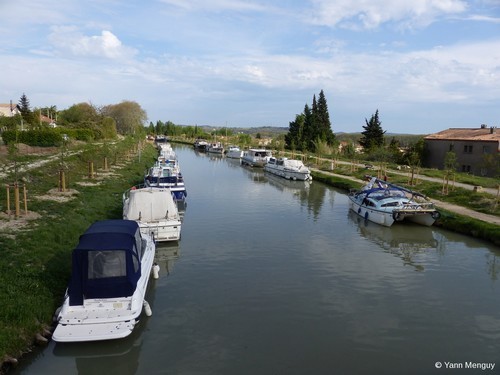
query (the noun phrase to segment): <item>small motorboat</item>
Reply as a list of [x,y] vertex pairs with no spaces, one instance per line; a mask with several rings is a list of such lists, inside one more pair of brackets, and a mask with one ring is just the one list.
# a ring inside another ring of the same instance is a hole
[[106,220],[94,222],[80,237],[78,244],[72,253],[72,273],[63,304],[56,312],[55,318],[57,322],[52,338],[57,342],[77,342],[106,340],[123,338],[131,334],[144,309],[148,315],[152,314],[149,305],[145,300],[146,289],[152,271],[156,248],[155,241],[151,236],[141,233],[138,222],[130,220]]
[[430,226],[441,216],[435,207],[424,195],[397,185],[391,184],[373,177],[368,183],[359,190],[352,190],[349,194],[349,203],[350,209],[366,219],[375,223],[389,227],[395,222],[407,220],[423,225]]

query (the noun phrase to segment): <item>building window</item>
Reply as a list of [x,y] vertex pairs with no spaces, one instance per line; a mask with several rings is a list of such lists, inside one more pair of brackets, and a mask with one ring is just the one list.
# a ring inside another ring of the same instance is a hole
[[483,153],[490,153],[490,146],[483,146]]
[[469,173],[471,170],[471,166],[469,165],[462,165],[462,172],[464,172]]
[[473,147],[472,145],[464,145],[464,153],[472,153]]
[[454,145],[455,144],[451,143],[449,145],[449,151],[454,151]]

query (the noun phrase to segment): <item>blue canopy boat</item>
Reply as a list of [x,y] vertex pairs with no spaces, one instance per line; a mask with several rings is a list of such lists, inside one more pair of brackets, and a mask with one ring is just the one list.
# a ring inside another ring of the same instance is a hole
[[148,306],[144,299],[155,256],[155,242],[151,236],[141,233],[138,223],[132,220],[106,220],[93,223],[80,237],[79,242],[72,254],[72,274],[63,304],[56,314],[58,324],[53,334],[53,340],[61,342],[92,341],[113,339],[125,337],[131,333],[142,312],[143,306]]

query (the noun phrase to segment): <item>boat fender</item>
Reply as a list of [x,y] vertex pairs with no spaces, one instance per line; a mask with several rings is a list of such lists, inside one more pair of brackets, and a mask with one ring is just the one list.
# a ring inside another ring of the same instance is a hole
[[134,186],[130,188],[132,189],[130,190],[136,190],[136,187]]
[[152,312],[151,308],[149,304],[146,300],[144,300],[143,305],[145,314],[149,317],[152,316]]
[[154,279],[158,279],[159,277],[160,266],[156,263],[155,262],[152,269],[153,271],[153,275]]
[[358,208],[358,214],[361,214],[361,208]]
[[396,212],[395,210],[392,215],[394,220],[397,221],[401,221],[402,219],[400,212]]
[[59,306],[56,310],[53,317],[53,322],[57,322],[59,318],[59,315],[62,309],[62,306]]
[[434,220],[436,220],[440,218],[441,216],[440,212],[436,211],[434,211],[431,215]]
[[369,215],[368,211],[366,211],[364,217],[365,220],[368,220]]

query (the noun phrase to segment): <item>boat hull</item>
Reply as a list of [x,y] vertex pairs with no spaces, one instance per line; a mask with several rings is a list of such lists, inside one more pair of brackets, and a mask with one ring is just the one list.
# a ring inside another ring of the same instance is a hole
[[397,221],[409,221],[426,226],[432,226],[437,218],[436,211],[434,210],[417,209],[413,210],[400,210],[392,208],[382,209],[378,209],[364,205],[362,201],[358,201],[353,195],[349,195],[349,206],[351,210],[366,220],[388,227],[392,226]]
[[313,179],[312,178],[311,175],[309,171],[305,172],[301,172],[285,169],[287,168],[280,168],[275,166],[271,166],[267,163],[264,167],[264,170],[275,175],[282,177],[289,180],[309,181]]
[[181,221],[163,220],[165,221],[157,221],[144,223],[142,222],[138,222],[141,232],[145,234],[152,235],[155,239],[158,242],[175,241],[179,241],[181,237]]

